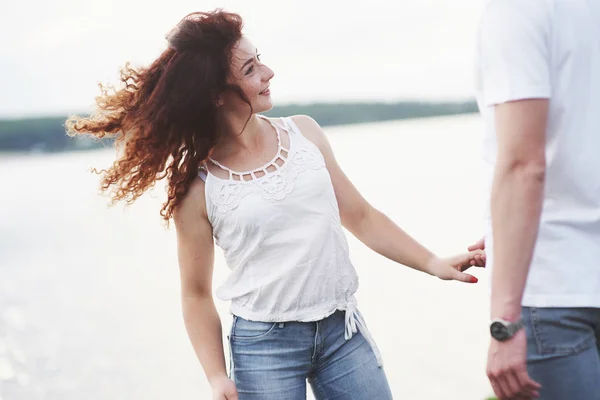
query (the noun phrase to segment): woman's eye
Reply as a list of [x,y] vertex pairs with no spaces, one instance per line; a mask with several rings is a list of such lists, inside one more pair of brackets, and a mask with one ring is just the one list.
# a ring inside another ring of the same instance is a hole
[[257,60],[260,61],[261,61],[261,54],[258,54],[257,56]]
[[252,66],[247,70],[246,75],[250,74],[254,69],[254,66]]

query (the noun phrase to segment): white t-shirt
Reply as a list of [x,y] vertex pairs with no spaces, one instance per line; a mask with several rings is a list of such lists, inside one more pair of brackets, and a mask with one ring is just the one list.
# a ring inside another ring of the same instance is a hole
[[[490,192],[497,150],[494,122],[494,105],[516,100],[540,98],[551,99],[546,144],[546,160],[547,164],[544,201],[538,238],[523,300],[523,305],[539,307],[600,307],[600,0],[490,0],[487,5],[480,26],[477,61],[477,98],[486,126],[483,150],[488,196]],[[489,267],[493,265],[493,246],[490,213],[490,198],[487,197],[486,230],[486,243]]]

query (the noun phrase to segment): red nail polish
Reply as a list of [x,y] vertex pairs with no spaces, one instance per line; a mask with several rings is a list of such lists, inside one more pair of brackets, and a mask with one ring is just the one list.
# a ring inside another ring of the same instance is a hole
[[478,281],[479,280],[475,277],[473,275],[470,279],[470,283],[477,283]]

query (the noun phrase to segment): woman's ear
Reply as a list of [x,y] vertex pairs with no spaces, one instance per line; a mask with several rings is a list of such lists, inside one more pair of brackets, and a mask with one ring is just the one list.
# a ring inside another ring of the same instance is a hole
[[222,96],[219,96],[213,99],[213,103],[214,103],[216,107],[220,107],[223,106],[224,103],[221,97]]

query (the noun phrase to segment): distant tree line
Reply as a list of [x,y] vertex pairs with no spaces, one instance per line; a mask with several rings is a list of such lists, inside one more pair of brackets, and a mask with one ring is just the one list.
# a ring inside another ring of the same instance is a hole
[[311,116],[322,126],[326,126],[369,122],[415,118],[472,113],[477,112],[477,105],[473,100],[464,102],[448,102],[444,103],[418,102],[376,103],[345,103],[341,104],[329,103],[319,103],[304,105],[287,105],[275,107],[265,115],[275,117],[302,114]]
[[[319,103],[302,105],[296,104],[277,106],[265,115],[273,117],[301,114],[309,115],[323,126],[413,118],[470,113],[477,112],[476,102],[471,101],[457,103],[453,102],[440,103],[422,102],[371,103]],[[65,132],[64,124],[66,117],[47,117],[43,118],[34,118],[7,120],[0,120],[0,150],[5,152],[20,151],[54,152],[96,148],[110,146],[110,140],[99,141],[84,137],[78,138],[68,137]]]

